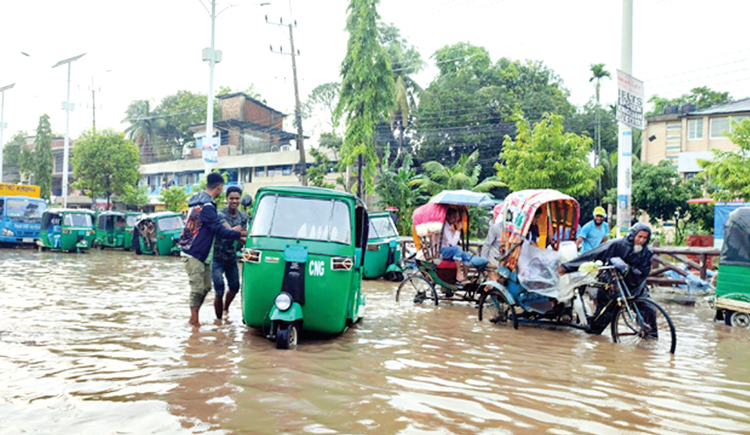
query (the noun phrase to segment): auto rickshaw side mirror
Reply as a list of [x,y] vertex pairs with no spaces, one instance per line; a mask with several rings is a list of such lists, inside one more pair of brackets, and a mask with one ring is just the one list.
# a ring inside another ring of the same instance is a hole
[[242,207],[246,209],[252,206],[253,200],[252,196],[245,194],[241,199],[241,203]]

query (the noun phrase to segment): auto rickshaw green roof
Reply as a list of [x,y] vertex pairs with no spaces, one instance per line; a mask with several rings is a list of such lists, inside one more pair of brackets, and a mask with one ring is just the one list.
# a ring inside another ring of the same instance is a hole
[[298,196],[312,196],[324,198],[335,198],[352,200],[361,204],[366,207],[363,201],[355,195],[342,191],[332,189],[316,187],[292,186],[271,186],[267,187],[263,187],[258,190],[258,194],[263,193],[271,193],[286,194]]
[[93,216],[95,214],[93,211],[86,209],[80,209],[60,208],[49,208],[44,212],[47,213],[53,213],[57,214],[66,213],[87,213]]
[[391,213],[389,212],[383,211],[379,211],[381,212],[371,212],[368,214],[371,219],[373,218],[382,217],[390,217]]

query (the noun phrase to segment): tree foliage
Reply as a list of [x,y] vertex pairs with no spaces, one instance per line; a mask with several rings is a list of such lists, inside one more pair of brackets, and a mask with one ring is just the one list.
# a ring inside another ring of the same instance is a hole
[[675,213],[687,209],[687,201],[690,197],[690,193],[676,170],[669,161],[663,160],[656,165],[645,163],[638,163],[633,166],[632,187],[632,196],[633,206],[648,213],[650,218],[670,221],[674,219]]
[[360,158],[363,164],[358,173],[361,182],[357,186],[358,191],[372,192],[378,161],[373,142],[373,130],[377,122],[386,117],[393,107],[394,82],[388,55],[379,42],[377,24],[379,17],[376,8],[380,0],[350,0],[346,29],[349,34],[346,54],[341,67],[342,80],[340,97],[335,113],[336,119],[346,117],[346,131],[339,161],[348,167]]
[[426,202],[427,198],[422,196],[418,190],[409,183],[417,176],[416,170],[412,167],[413,163],[412,156],[406,152],[390,163],[390,147],[386,147],[384,156],[375,190],[380,199],[377,205],[381,207],[394,207],[398,208],[397,228],[400,235],[409,234],[411,230],[411,217],[414,210],[419,204]]
[[143,186],[127,185],[123,188],[124,192],[120,197],[121,201],[126,204],[135,207],[139,210],[148,203],[148,186]]
[[17,183],[20,181],[19,176],[20,162],[23,145],[26,143],[25,138],[28,134],[22,131],[15,134],[8,142],[4,144],[3,154],[2,171],[3,176],[2,180],[6,182]]
[[302,114],[305,119],[309,119],[314,117],[322,119],[325,124],[325,131],[334,133],[336,124],[334,114],[338,101],[341,83],[335,82],[321,84],[313,89],[302,106]]
[[713,160],[709,161],[700,160],[699,162],[705,170],[704,175],[708,177],[717,189],[711,194],[716,201],[729,201],[740,199],[750,203],[750,119],[743,119],[739,122],[731,120],[731,131],[726,134],[739,149],[731,151],[723,151],[716,149],[712,149],[714,156]]
[[20,173],[33,177],[33,184],[40,186],[40,197],[49,200],[51,196],[52,184],[52,174],[54,166],[53,155],[51,149],[52,134],[49,116],[45,114],[40,117],[38,126],[36,130],[35,145],[34,150],[22,149],[19,159],[19,165]]
[[184,187],[178,186],[170,186],[171,187],[162,190],[158,199],[163,202],[164,202],[166,210],[178,213],[181,213],[187,206],[187,200],[189,195]]
[[[486,49],[465,43],[458,43],[438,49],[432,57],[439,69],[439,74],[430,84],[421,98],[415,114],[415,142],[419,143],[417,155],[419,161],[437,161],[447,165],[455,164],[461,156],[479,150],[481,162],[495,161],[501,150],[505,135],[515,135],[514,112],[519,108],[532,119],[539,119],[543,113],[557,113],[566,117],[573,113],[574,108],[568,101],[568,91],[563,88],[562,80],[541,62],[519,61],[502,58],[493,64]],[[491,174],[491,168],[487,165],[485,176]]]
[[457,163],[451,167],[445,166],[439,162],[433,161],[427,162],[422,165],[424,173],[415,177],[410,184],[417,187],[423,192],[432,196],[437,194],[444,190],[468,190],[478,192],[487,192],[494,187],[502,187],[506,185],[494,176],[481,180],[482,166],[478,161],[480,152],[476,151],[469,155],[462,155]]
[[328,157],[317,149],[311,148],[310,153],[314,159],[314,163],[308,170],[308,178],[310,185],[315,187],[334,188],[334,185],[325,181],[325,177],[333,167],[333,163],[328,158]]
[[124,134],[110,129],[99,131],[91,129],[83,132],[80,138],[76,141],[73,154],[73,166],[74,174],[77,180],[75,185],[92,197],[106,196],[109,209],[110,198],[113,194],[119,196],[125,194],[127,186],[134,186],[139,180],[139,163],[140,159],[138,148],[135,144],[125,138]]
[[529,122],[519,113],[516,124],[518,132],[515,140],[506,135],[500,158],[501,162],[496,165],[498,178],[507,184],[512,191],[528,189],[555,189],[574,197],[587,194],[594,189],[597,176],[601,173],[601,169],[591,167],[587,157],[592,142],[590,138],[563,132],[563,117],[555,114],[545,114],[540,122],[536,123],[532,129]]
[[684,104],[691,103],[696,104],[696,111],[717,105],[729,104],[733,101],[728,92],[722,92],[714,91],[705,86],[692,88],[690,93],[684,94],[678,97],[670,99],[660,97],[654,94],[648,101],[654,105],[651,111],[647,112],[646,116],[662,115],[666,106],[672,105],[676,105],[680,106]]

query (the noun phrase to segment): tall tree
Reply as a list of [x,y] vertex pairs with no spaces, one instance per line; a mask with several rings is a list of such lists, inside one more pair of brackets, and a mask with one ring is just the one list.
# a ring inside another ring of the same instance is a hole
[[138,147],[124,137],[124,133],[116,132],[111,129],[100,131],[91,129],[83,132],[80,138],[76,141],[73,156],[74,173],[77,180],[75,185],[92,197],[107,196],[107,208],[109,210],[111,195],[122,195],[126,193],[127,186],[134,186],[138,182],[139,174],[139,159]]
[[40,187],[40,194],[41,198],[49,200],[51,196],[52,184],[52,174],[54,165],[51,147],[52,134],[49,116],[45,114],[40,117],[38,126],[36,130],[35,147],[33,151],[27,149],[23,149],[19,158],[20,172],[28,176],[33,176],[33,182]]
[[131,124],[124,130],[128,138],[138,146],[142,163],[150,163],[158,160],[164,149],[157,146],[160,137],[159,135],[165,126],[165,122],[164,118],[154,111],[150,110],[150,104],[148,100],[137,100],[130,103],[126,111],[126,117],[122,122]]
[[386,117],[393,107],[394,83],[393,76],[388,55],[379,42],[377,24],[379,16],[376,10],[379,0],[350,0],[346,29],[349,34],[346,55],[342,63],[341,70],[342,81],[340,99],[335,112],[336,119],[346,116],[346,131],[340,157],[341,163],[348,166],[357,162],[358,170],[357,194],[361,197],[363,191],[372,192],[378,161],[373,142],[374,128],[377,122]]
[[[460,43],[438,49],[433,56],[440,73],[427,88],[415,112],[415,140],[419,142],[417,156],[419,161],[438,161],[448,166],[457,162],[461,155],[480,150],[480,160],[485,162],[494,161],[501,150],[505,135],[515,135],[515,122],[512,117],[515,110],[520,109],[532,119],[539,119],[543,113],[557,113],[568,117],[575,109],[568,101],[568,93],[559,77],[540,62],[523,62],[502,58],[493,64],[486,49],[465,43]],[[484,176],[492,175],[492,168],[486,164]]]
[[706,86],[692,88],[691,92],[672,99],[662,98],[655,94],[647,101],[654,105],[651,111],[647,112],[646,116],[662,115],[666,106],[671,105],[675,105],[680,106],[687,103],[692,103],[696,104],[696,110],[704,109],[709,107],[731,103],[733,99],[728,92],[722,92],[714,91]]
[[401,153],[404,147],[405,133],[406,128],[411,123],[412,111],[416,108],[418,96],[424,91],[415,81],[412,76],[420,72],[424,68],[425,63],[417,49],[401,36],[400,31],[394,24],[386,24],[381,22],[379,28],[381,41],[389,56],[395,84],[394,107],[390,114],[391,128],[398,133],[398,141],[399,145],[397,156]]
[[532,128],[527,120],[518,113],[516,122],[518,133],[515,140],[506,136],[500,156],[501,163],[496,164],[499,179],[507,184],[512,191],[549,188],[558,190],[574,197],[590,193],[595,188],[595,180],[601,172],[600,168],[592,168],[587,157],[591,144],[591,138],[563,132],[563,117],[555,114],[547,114]]
[[714,156],[713,160],[707,161],[699,160],[700,165],[705,169],[704,173],[717,188],[711,195],[716,201],[729,201],[740,199],[750,203],[750,119],[743,119],[739,122],[732,120],[730,132],[726,134],[739,149],[731,151],[723,151],[716,149],[712,149]]
[[[606,77],[611,78],[610,73],[604,69],[605,64],[600,63],[598,64],[592,64],[590,68],[592,75],[589,80],[590,82],[595,81],[595,92],[596,108],[600,109],[600,95],[601,79]],[[598,163],[598,159],[601,153],[601,136],[600,113],[597,109],[595,118],[596,124],[595,135],[596,151],[595,155]],[[599,180],[599,186],[601,183]]]

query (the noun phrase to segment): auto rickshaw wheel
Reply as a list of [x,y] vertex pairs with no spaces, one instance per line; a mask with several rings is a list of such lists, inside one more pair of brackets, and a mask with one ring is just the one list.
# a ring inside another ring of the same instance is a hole
[[298,326],[296,322],[291,323],[285,322],[279,322],[276,333],[276,349],[289,349],[297,345],[298,339]]
[[500,291],[494,289],[483,293],[479,298],[478,307],[478,320],[482,322],[485,318],[492,323],[498,324],[505,323],[510,319],[514,329],[518,329],[518,318],[513,306],[507,303],[505,298]]
[[419,305],[423,303],[430,304],[438,306],[438,296],[432,283],[422,276],[418,275],[411,275],[400,284],[396,292],[396,302],[401,305]]
[[725,321],[727,325],[732,326],[737,326],[746,328],[750,328],[750,314],[742,312],[733,311],[730,316],[729,312],[725,317]]

